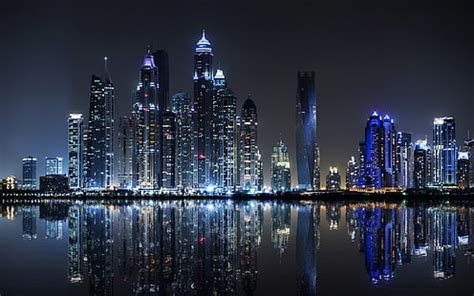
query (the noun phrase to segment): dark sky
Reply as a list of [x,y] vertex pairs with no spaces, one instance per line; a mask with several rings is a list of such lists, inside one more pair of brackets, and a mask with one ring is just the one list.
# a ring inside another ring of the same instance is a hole
[[294,121],[295,117],[296,71],[316,69],[319,113],[318,126],[323,181],[331,164],[344,169],[348,158],[357,152],[358,142],[362,139],[367,118],[373,109],[394,116],[397,130],[412,132],[415,139],[431,135],[433,116],[451,115],[456,117],[458,141],[463,141],[469,128],[474,135],[474,43],[473,8],[462,2],[446,1],[441,5],[428,1],[382,1],[349,3],[340,1],[288,1],[283,5],[273,1],[129,1],[121,5],[115,1],[2,1],[0,9],[0,177],[21,173],[21,158],[31,154],[39,158],[39,175],[44,173],[44,156],[67,156],[67,115],[72,112],[88,113],[90,74],[102,72],[103,56],[109,56],[109,66],[116,88],[116,116],[124,115],[131,110],[131,93],[138,81],[138,72],[147,44],[167,49],[170,57],[171,92],[192,91],[193,57],[194,47],[204,27],[214,50],[215,63],[224,69],[229,85],[237,94],[239,109],[247,95],[252,94],[258,108],[259,124],[259,144],[264,157],[267,185],[269,173],[271,147],[278,141],[280,131],[291,152],[293,181],[296,182]]

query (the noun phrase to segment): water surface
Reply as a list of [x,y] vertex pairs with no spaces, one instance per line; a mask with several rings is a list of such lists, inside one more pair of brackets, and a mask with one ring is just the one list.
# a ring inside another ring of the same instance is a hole
[[405,204],[364,202],[275,202],[218,200],[200,201],[154,201],[146,200],[124,201],[0,201],[0,296],[17,295],[96,295],[374,295],[474,295],[474,207],[448,204],[414,203]]

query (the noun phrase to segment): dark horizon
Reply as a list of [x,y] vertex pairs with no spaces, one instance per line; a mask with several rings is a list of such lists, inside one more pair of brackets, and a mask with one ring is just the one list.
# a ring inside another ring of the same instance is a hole
[[321,179],[323,185],[329,166],[338,166],[344,181],[346,163],[351,155],[357,155],[358,142],[363,139],[366,120],[375,109],[394,118],[397,131],[412,132],[414,141],[427,135],[431,139],[433,116],[455,116],[458,146],[462,144],[469,129],[474,135],[474,121],[471,116],[474,105],[474,68],[471,8],[466,5],[448,7],[434,4],[378,4],[325,6],[306,2],[293,3],[290,7],[247,3],[231,4],[212,1],[188,4],[147,2],[138,8],[134,4],[81,2],[72,6],[56,1],[25,2],[5,5],[0,14],[0,34],[5,45],[0,56],[0,78],[2,89],[0,164],[0,176],[21,175],[21,158],[31,155],[38,158],[38,175],[44,174],[44,157],[59,156],[67,160],[67,115],[76,111],[88,115],[90,75],[103,73],[103,57],[107,55],[110,72],[116,88],[116,120],[131,111],[132,91],[137,85],[139,68],[149,43],[154,49],[166,48],[170,62],[170,95],[183,90],[192,95],[193,54],[203,28],[214,50],[215,65],[223,68],[230,88],[235,91],[238,99],[238,113],[248,94],[252,95],[258,110],[259,126],[259,145],[264,158],[265,184],[269,184],[270,154],[281,133],[285,143],[289,146],[293,184],[296,184],[295,130],[295,114],[297,70],[315,70],[318,108],[318,141],[321,151]]

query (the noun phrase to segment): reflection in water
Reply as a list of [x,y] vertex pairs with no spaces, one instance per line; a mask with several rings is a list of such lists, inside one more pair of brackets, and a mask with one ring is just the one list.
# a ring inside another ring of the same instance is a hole
[[[38,239],[37,224],[43,222],[47,240],[67,240],[68,280],[73,285],[87,285],[90,295],[113,295],[117,289],[124,289],[135,295],[220,295],[253,294],[257,292],[260,266],[259,256],[262,246],[264,223],[269,223],[269,241],[281,260],[286,255],[291,256],[296,266],[296,289],[300,295],[315,295],[317,290],[317,258],[321,237],[320,221],[321,214],[326,216],[327,229],[336,232],[347,230],[347,241],[357,247],[365,259],[365,268],[370,282],[377,285],[382,282],[394,281],[397,267],[411,263],[415,258],[432,258],[432,279],[450,279],[456,276],[456,250],[460,250],[470,263],[474,258],[474,208],[447,206],[431,206],[421,203],[414,206],[379,203],[335,203],[309,202],[293,203],[215,200],[211,201],[143,201],[108,203],[74,201],[33,204],[19,202],[0,205],[0,216],[6,221],[22,218],[22,238],[29,240]],[[288,253],[293,243],[294,254]]]

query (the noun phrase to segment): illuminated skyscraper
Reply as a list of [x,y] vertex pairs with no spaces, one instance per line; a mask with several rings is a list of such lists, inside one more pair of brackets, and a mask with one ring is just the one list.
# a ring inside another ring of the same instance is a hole
[[465,141],[464,146],[464,151],[468,152],[469,162],[469,180],[470,188],[474,188],[474,139],[469,139]]
[[329,169],[329,173],[326,178],[326,190],[332,191],[336,190],[334,191],[340,190],[341,186],[341,178],[338,171],[337,167],[330,167]]
[[280,140],[275,147],[274,145],[271,158],[272,160],[272,174],[271,185],[273,190],[277,192],[283,192],[291,190],[291,175],[288,148],[280,138]]
[[132,115],[136,126],[134,135],[135,143],[134,151],[136,154],[134,158],[135,164],[136,176],[137,180],[135,182],[140,189],[152,189],[158,187],[159,156],[158,145],[159,136],[158,131],[158,107],[157,103],[158,89],[158,70],[154,63],[154,59],[149,49],[144,57],[143,63],[140,70],[139,82],[135,94],[135,102],[134,100]]
[[452,117],[435,117],[433,124],[433,156],[434,166],[433,185],[439,186],[448,185],[456,185],[456,175],[457,151],[455,133],[455,119]]
[[113,151],[114,131],[114,88],[107,67],[107,58],[105,58],[105,73],[104,77],[92,75],[90,87],[90,99],[88,125],[85,137],[84,163],[83,167],[84,171],[84,182],[83,186],[89,188],[107,188],[113,185],[113,171],[114,155]]
[[194,168],[194,186],[200,188],[204,188],[211,184],[211,178],[212,138],[212,122],[213,78],[212,62],[213,58],[212,48],[210,42],[206,39],[204,30],[201,38],[198,42],[195,50],[194,59],[194,102],[193,100],[194,112],[194,157],[195,161]]
[[129,116],[124,116],[119,119],[118,133],[117,170],[117,179],[118,187],[122,189],[132,189],[138,184],[134,183],[136,179],[134,167],[134,159],[135,155],[134,150],[134,143],[135,127],[133,118]]
[[372,187],[376,188],[389,187],[394,187],[396,184],[396,133],[392,118],[387,115],[383,118],[375,112],[369,118],[365,131],[365,142],[360,143],[361,165],[358,187]]
[[62,165],[63,159],[60,157],[46,157],[45,160],[45,175],[61,175],[62,173]]
[[240,185],[243,190],[249,191],[261,189],[259,186],[258,161],[259,155],[257,137],[258,120],[257,115],[257,109],[255,104],[250,97],[244,102],[241,112],[239,130],[239,155],[240,159],[239,162],[240,166],[239,170],[240,176]]
[[457,164],[457,184],[460,189],[469,189],[469,178],[470,170],[469,172],[470,167],[469,158],[469,153],[467,152],[460,152],[458,153]]
[[346,189],[350,189],[356,187],[357,185],[357,181],[359,173],[359,168],[357,164],[356,160],[354,156],[353,157],[352,155],[347,164],[346,175]]
[[319,150],[317,143],[317,111],[316,98],[315,75],[314,71],[308,72],[298,72],[298,86],[296,108],[296,145],[297,167],[298,186],[302,189],[317,190],[320,186]]
[[396,161],[397,169],[396,167],[397,175],[397,186],[404,189],[413,187],[412,181],[413,171],[413,144],[411,138],[411,134],[403,132],[397,132],[396,137]]
[[82,187],[83,174],[83,170],[82,166],[83,162],[83,119],[82,114],[70,114],[68,120],[68,169],[69,185],[71,189],[76,189]]
[[[237,174],[237,144],[236,99],[234,92],[227,88],[223,88],[216,91],[213,107],[214,118],[213,129],[214,127],[213,141],[213,159],[216,163],[212,165],[215,172],[214,177],[215,185],[221,190],[225,192],[235,190]],[[215,77],[217,85],[218,80],[224,79],[223,71],[218,70]]]
[[414,156],[413,177],[413,187],[417,189],[425,188],[430,183],[431,179],[431,148],[427,144],[427,140],[418,140],[415,144]]
[[25,190],[36,190],[37,188],[37,176],[36,172],[37,166],[37,160],[35,157],[29,156],[22,159],[22,177],[23,175],[22,184],[22,189]]
[[187,94],[185,93],[177,93],[172,98],[172,110],[176,115],[176,186],[181,189],[192,188],[193,184],[193,127],[193,110],[191,102]]
[[170,111],[165,112],[160,112],[160,132],[161,134],[160,151],[161,158],[160,163],[160,187],[167,189],[174,189],[176,185],[175,171],[176,167],[175,165],[176,155],[176,117],[174,113]]

